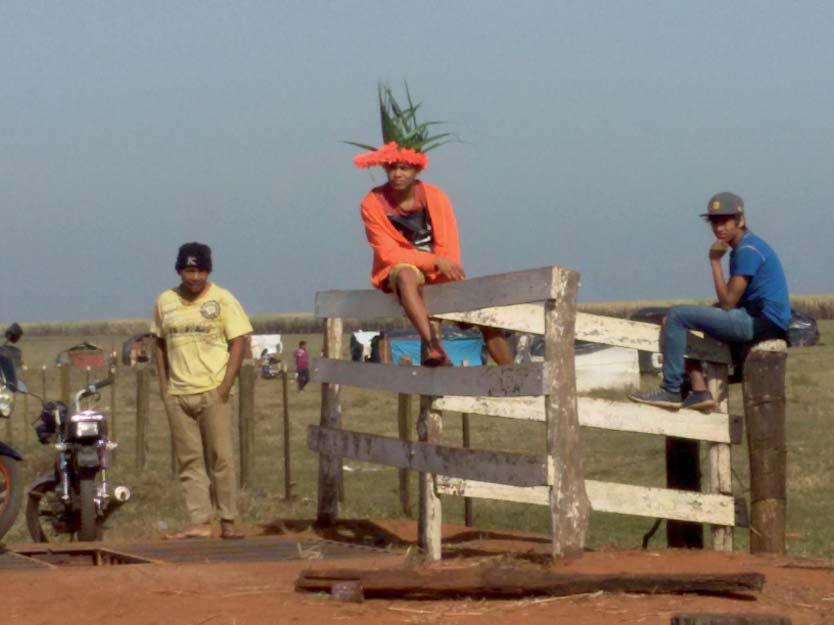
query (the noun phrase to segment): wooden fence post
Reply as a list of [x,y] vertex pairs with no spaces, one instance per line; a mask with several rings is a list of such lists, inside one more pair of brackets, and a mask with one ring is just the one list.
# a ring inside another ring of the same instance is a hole
[[281,369],[282,391],[283,417],[283,444],[284,466],[284,499],[288,501],[292,499],[291,455],[290,424],[290,420],[288,394],[288,373],[287,368],[282,365]]
[[136,417],[135,428],[136,432],[135,451],[135,467],[138,472],[144,470],[147,449],[146,442],[146,427],[148,414],[150,383],[150,370],[144,365],[137,365],[136,370]]
[[253,359],[246,358],[243,362],[240,369],[238,386],[239,390],[239,423],[240,463],[240,485],[242,489],[247,487],[253,474],[254,460],[252,449],[254,425],[255,368]]
[[768,553],[785,554],[786,478],[785,409],[786,404],[785,379],[787,348],[784,341],[766,341],[755,346],[745,360],[743,370],[743,393],[748,446],[750,462],[751,510],[750,553]]
[[[10,414],[9,418],[5,419],[6,424],[5,429],[6,429],[5,440],[10,446],[14,446],[13,443],[14,439],[13,432],[13,424],[12,417]],[[24,404],[24,411],[23,409],[24,417],[25,422],[25,414],[27,411]],[[22,371],[20,378],[22,381]],[[26,398],[25,394],[23,398]]]
[[[411,421],[411,394],[401,393],[398,396],[398,435],[401,440],[411,440],[411,432],[412,428]],[[410,471],[407,469],[398,469],[399,487],[399,496],[402,510],[405,515],[410,517],[412,513],[409,488],[410,476]],[[407,356],[402,356],[399,361],[399,366],[411,366],[411,359]]]
[[[470,415],[466,413],[461,413],[462,427],[462,446],[467,449],[471,447]],[[464,518],[466,527],[473,527],[473,499],[470,497],[464,497]],[[465,358],[462,362],[462,366],[469,366],[468,362]]]
[[555,299],[546,300],[544,313],[545,339],[545,358],[550,391],[545,398],[545,407],[549,469],[551,521],[552,527],[552,557],[557,558],[581,555],[585,542],[590,512],[590,503],[585,489],[580,432],[577,409],[574,346],[577,294],[579,275],[576,271],[554,268],[554,283],[559,283],[560,291]]
[[[332,526],[338,518],[338,508],[342,477],[342,457],[320,453],[319,460],[318,507],[316,524],[320,527]],[[340,385],[326,383],[321,385],[321,409],[320,426],[330,428],[341,428]],[[341,318],[327,318],[325,322],[323,352],[325,357],[338,359],[341,355],[343,324]]]
[[[732,495],[732,477],[731,444],[723,443],[709,443],[710,491],[715,494]],[[705,370],[708,380],[708,387],[716,403],[714,411],[727,415],[729,414],[728,387],[728,368],[727,364],[707,363]],[[719,551],[733,551],[733,526],[711,525],[712,549]]]
[[71,394],[70,385],[71,365],[68,363],[58,363],[60,380],[61,400],[70,410],[72,410],[70,394]]
[[[21,433],[22,439],[21,443],[22,447],[26,447],[27,431],[30,426],[33,415],[30,415],[29,410],[29,397],[28,393],[23,395],[22,418],[21,420],[23,428]],[[21,378],[22,380],[24,375],[28,379],[28,366],[24,364],[21,367]],[[28,388],[29,384],[24,380]],[[11,419],[8,420],[11,424]],[[11,445],[11,438],[9,442]]]
[[[434,475],[420,471],[419,476],[420,497],[419,504],[418,539],[419,546],[425,551],[428,560],[433,561],[440,560],[442,548],[441,537],[442,512],[440,499],[435,490]],[[417,423],[418,440],[425,443],[436,444],[441,443],[442,433],[442,412],[432,409],[432,397],[426,396],[420,396],[420,412]]]
[[[117,396],[118,366],[115,352],[113,352],[113,358],[109,366],[109,374],[112,380],[110,388],[110,414],[108,426],[110,440],[118,442],[118,435],[117,422],[118,418],[117,401]],[[109,457],[112,464],[115,463],[117,447],[110,451]]]

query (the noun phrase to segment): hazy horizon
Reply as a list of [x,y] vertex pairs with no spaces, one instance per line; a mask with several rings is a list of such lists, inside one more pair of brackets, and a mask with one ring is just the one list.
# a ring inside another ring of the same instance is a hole
[[0,140],[0,195],[5,275],[0,322],[148,317],[157,293],[179,282],[173,268],[177,247],[185,241],[202,240],[214,248],[214,281],[234,292],[249,313],[312,311],[316,290],[369,288],[370,256],[358,212],[359,199],[384,176],[354,169],[347,140],[379,144],[376,82],[388,81],[399,95],[406,80],[425,120],[442,120],[465,141],[434,150],[423,178],[448,192],[458,216],[465,268],[471,277],[556,264],[582,273],[581,302],[711,297],[712,285],[706,253],[712,237],[699,217],[712,193],[731,189],[744,197],[751,229],[772,244],[784,264],[791,294],[830,293],[834,143],[834,4],[821,2],[545,2],[323,2],[148,2],[6,2],[0,5]]

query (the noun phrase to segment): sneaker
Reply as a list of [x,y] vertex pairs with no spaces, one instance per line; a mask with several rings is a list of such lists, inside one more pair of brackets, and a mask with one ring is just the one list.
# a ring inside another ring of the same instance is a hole
[[673,393],[663,388],[654,391],[630,394],[628,397],[634,402],[646,404],[669,409],[680,409],[682,405],[682,401],[679,393]]
[[715,407],[716,403],[708,389],[703,391],[690,391],[687,395],[682,404],[682,408],[697,410],[706,410]]

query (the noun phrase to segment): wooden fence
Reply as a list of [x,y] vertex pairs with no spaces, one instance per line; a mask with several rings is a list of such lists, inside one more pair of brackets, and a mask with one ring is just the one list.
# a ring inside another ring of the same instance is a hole
[[[312,379],[322,383],[321,425],[309,427],[308,446],[320,454],[318,523],[325,526],[337,520],[342,457],[420,471],[419,541],[430,559],[440,559],[441,494],[522,502],[550,506],[553,557],[564,556],[583,548],[590,508],[601,511],[711,524],[713,548],[731,551],[736,516],[731,477],[731,445],[742,436],[738,421],[730,418],[727,408],[727,374],[730,357],[725,345],[691,332],[686,356],[709,362],[710,389],[719,402],[719,410],[710,414],[688,410],[673,412],[643,405],[575,396],[574,339],[659,352],[659,326],[575,312],[578,273],[555,266],[424,287],[428,308],[436,318],[539,334],[545,339],[545,362],[497,367],[427,368],[340,361],[343,318],[366,319],[403,315],[396,298],[377,291],[329,291],[316,294],[316,316],[326,320],[324,357],[314,363]],[[702,441],[709,445],[709,492],[703,493],[583,479],[579,426],[625,431]],[[339,389],[341,384],[421,395],[416,442],[340,429]],[[545,423],[547,454],[538,456],[439,445],[443,410]]]

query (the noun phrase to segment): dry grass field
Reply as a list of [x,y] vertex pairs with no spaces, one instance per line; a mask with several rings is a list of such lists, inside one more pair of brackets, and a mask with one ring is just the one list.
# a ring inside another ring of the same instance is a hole
[[[788,362],[788,549],[794,555],[834,556],[834,499],[831,494],[834,454],[830,453],[834,439],[830,425],[834,395],[834,321],[821,321],[822,346],[791,349]],[[318,422],[320,401],[318,385],[310,385],[301,393],[291,383],[289,391],[292,458],[293,500],[284,500],[283,483],[281,380],[256,380],[255,476],[240,496],[243,521],[251,530],[284,519],[308,519],[315,516],[317,457],[306,449],[306,426]],[[119,371],[114,407],[109,389],[103,393],[101,405],[114,411],[116,435],[120,445],[110,477],[112,484],[128,484],[135,497],[112,518],[107,537],[121,539],[152,538],[187,521],[176,480],[172,476],[168,428],[154,380],[152,384],[147,462],[144,468],[135,467],[135,371],[125,368]],[[663,441],[657,437],[584,429],[585,470],[589,478],[663,486]],[[345,463],[345,495],[342,515],[347,518],[402,518],[397,496],[397,470],[349,461]],[[343,390],[344,424],[351,429],[397,436],[396,395],[348,388]],[[543,425],[472,417],[472,446],[542,454],[544,448]],[[71,335],[42,337],[29,335],[20,342],[29,368],[25,377],[34,393],[42,393],[41,364],[51,364],[58,352],[86,338],[108,349],[118,348],[124,336]],[[474,503],[475,525],[484,528],[506,528],[546,532],[549,526],[544,508],[479,500]],[[590,540],[591,548],[639,546],[643,533],[652,525],[652,519],[593,513]],[[40,447],[29,424],[39,410],[33,398],[19,401],[11,426],[11,442],[26,455],[25,472],[27,479],[49,466],[51,450]],[[746,492],[747,476],[746,447],[734,447],[734,476],[737,492]],[[284,345],[288,352],[302,338],[307,340],[311,355],[319,352],[322,338],[317,334],[285,334]],[[443,433],[448,444],[461,444],[460,416],[447,412]],[[463,500],[448,497],[444,502],[444,518],[450,522],[463,522]],[[47,368],[47,396],[55,398],[60,390],[55,368]],[[10,542],[27,540],[21,517],[6,539]],[[741,413],[741,388],[731,387],[731,412]],[[736,549],[746,549],[746,530],[737,530]],[[85,383],[85,371],[73,371],[73,388]],[[416,476],[412,477],[412,498],[416,515]],[[0,437],[8,441],[6,424],[0,421]],[[644,386],[656,385],[657,380],[645,377]],[[653,544],[661,545],[660,533]]]

